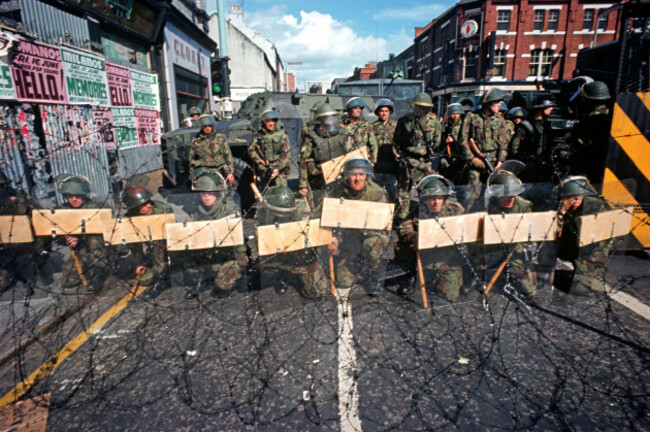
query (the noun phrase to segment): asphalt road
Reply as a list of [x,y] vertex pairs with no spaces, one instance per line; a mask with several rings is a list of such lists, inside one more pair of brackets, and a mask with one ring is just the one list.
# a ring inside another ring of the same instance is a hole
[[[405,300],[395,295],[391,279],[381,298],[372,298],[355,289],[345,298],[308,301],[291,289],[282,296],[272,289],[233,293],[228,299],[214,299],[205,291],[198,300],[184,300],[184,288],[173,286],[151,301],[139,295],[83,343],[26,394],[25,398],[51,393],[47,430],[373,430],[517,430],[650,430],[648,391],[650,384],[648,319],[611,299],[581,298],[545,288],[530,302],[496,288],[485,298],[466,288],[460,302],[452,305],[430,296],[432,308],[423,310],[418,291]],[[128,283],[114,284],[55,329],[41,336],[0,366],[0,391],[5,395],[66,345],[130,292]],[[20,300],[19,287],[1,297],[4,351],[30,334],[57,311],[81,297],[71,293],[34,293],[32,305]],[[649,260],[617,254],[609,264],[611,285],[648,305]]]

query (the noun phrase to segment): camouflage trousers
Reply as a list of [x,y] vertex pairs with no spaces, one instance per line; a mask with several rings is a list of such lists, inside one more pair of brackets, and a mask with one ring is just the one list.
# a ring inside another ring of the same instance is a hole
[[323,267],[318,261],[303,265],[290,265],[282,264],[276,265],[273,263],[266,264],[263,268],[263,278],[278,281],[285,281],[288,285],[296,287],[297,291],[303,296],[307,298],[314,299],[324,298],[329,292],[329,280],[326,276]]
[[239,281],[245,277],[248,260],[244,246],[234,247],[234,253],[230,252],[222,252],[214,254],[210,253],[192,253],[183,259],[184,273],[184,278],[186,285],[193,287],[213,277],[214,285],[211,289],[225,291],[231,291]]
[[348,288],[368,278],[379,271],[382,258],[388,247],[390,239],[388,233],[381,233],[368,235],[364,235],[363,232],[354,232],[354,230],[345,230],[341,243],[339,256],[336,260],[335,269],[336,286],[340,288]]
[[[480,207],[482,203],[478,200],[481,194],[483,186],[486,182],[489,175],[486,167],[485,169],[479,169],[471,165],[467,171],[467,176],[468,192],[466,204],[466,209],[469,211],[482,210]],[[493,153],[486,157],[494,169],[497,163],[496,155],[495,157]]]
[[578,258],[573,262],[575,269],[573,277],[573,281],[569,293],[571,294],[585,296],[598,295],[605,292],[606,282],[606,269],[605,265],[606,259],[606,253],[601,251]]
[[[499,276],[500,280],[505,278],[505,283],[513,286],[521,293],[525,295],[532,295],[536,292],[537,284],[537,273],[531,269],[532,263],[527,262],[523,254],[520,250],[516,250],[507,261],[506,265]],[[486,280],[490,280],[494,273],[508,256],[504,255],[503,251],[499,252],[493,250],[487,253],[486,258],[488,262]]]
[[401,174],[398,181],[398,203],[397,214],[400,219],[404,219],[408,217],[410,201],[412,191],[425,176],[433,173],[432,170],[424,166],[415,167],[409,164],[410,171],[410,178],[408,177],[409,173],[403,172]]

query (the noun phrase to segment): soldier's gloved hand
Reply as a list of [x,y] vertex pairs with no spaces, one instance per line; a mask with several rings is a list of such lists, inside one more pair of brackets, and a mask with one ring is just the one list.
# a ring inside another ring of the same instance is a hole
[[327,247],[331,254],[335,254],[338,249],[338,241],[336,237],[332,237],[332,239],[330,245],[329,243]]
[[480,158],[476,157],[474,157],[471,161],[472,166],[480,170],[485,170],[485,168],[486,168],[484,163]]
[[72,236],[66,236],[66,242],[68,246],[72,248],[76,247],[78,240],[76,237]]
[[308,188],[300,188],[298,191],[299,195],[302,197],[307,197],[308,193]]
[[227,175],[226,180],[229,184],[232,184],[234,182],[235,178],[233,174],[231,173]]

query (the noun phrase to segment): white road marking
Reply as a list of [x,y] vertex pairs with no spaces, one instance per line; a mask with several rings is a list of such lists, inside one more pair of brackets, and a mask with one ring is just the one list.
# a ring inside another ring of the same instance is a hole
[[614,292],[610,291],[608,292],[609,297],[638,314],[645,318],[646,320],[650,320],[650,307],[645,304],[634,297],[626,293],[619,291]]
[[348,299],[350,289],[337,289],[337,296],[339,336],[338,343],[338,393],[340,426],[341,432],[357,432],[362,430],[359,415],[359,396],[357,383],[354,377],[357,365],[356,362],[356,352],[354,346],[352,312]]

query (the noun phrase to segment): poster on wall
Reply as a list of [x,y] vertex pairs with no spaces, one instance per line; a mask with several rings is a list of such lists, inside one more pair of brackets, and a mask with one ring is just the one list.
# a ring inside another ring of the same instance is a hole
[[25,41],[20,41],[10,57],[10,66],[16,94],[18,100],[24,102],[51,103],[67,103],[68,99],[63,78],[63,69],[60,50],[56,47],[35,42]]
[[116,144],[119,149],[130,148],[138,145],[138,140],[135,117],[135,109],[131,107],[113,107],[112,110],[114,139]]
[[130,82],[130,69],[108,63],[106,63],[106,71],[110,95],[110,99],[112,107],[133,107],[133,99]]
[[110,107],[93,106],[92,108],[93,120],[103,143],[105,144],[107,149],[114,149],[116,145],[115,144],[113,125],[113,115]]
[[78,51],[65,48],[60,48],[61,57],[68,96],[68,100],[70,104],[84,104],[104,106],[110,106],[108,86],[104,58]]
[[146,109],[160,111],[157,77],[157,75],[140,72],[134,70],[130,70],[130,77],[133,99],[135,108]]
[[149,110],[139,109],[135,108],[135,120],[137,131],[139,145],[159,145],[161,133],[159,117],[159,112],[154,110]]
[[16,94],[11,74],[10,68],[8,64],[4,59],[0,59],[0,100],[16,100]]

